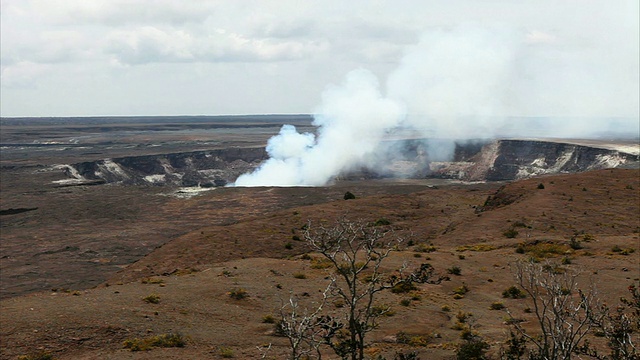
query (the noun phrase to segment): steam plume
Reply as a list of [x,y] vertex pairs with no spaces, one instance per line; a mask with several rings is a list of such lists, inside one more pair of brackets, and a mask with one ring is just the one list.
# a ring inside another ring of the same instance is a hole
[[256,172],[240,176],[236,182],[236,186],[318,186],[326,184],[330,179],[341,172],[364,163],[369,155],[374,153],[387,130],[397,127],[404,116],[404,109],[400,104],[381,95],[377,78],[369,71],[361,69],[350,72],[341,86],[331,86],[324,92],[322,105],[312,124],[318,126],[318,136],[309,133],[299,134],[292,125],[284,125],[279,134],[268,141],[267,150],[270,157]]
[[[240,176],[235,186],[322,186],[342,172],[364,166],[374,168],[399,157],[399,150],[383,143],[386,134],[409,129],[420,137],[435,139],[424,143],[423,148],[429,160],[446,160],[452,158],[455,141],[503,136],[574,137],[589,137],[610,129],[613,123],[617,131],[637,137],[638,95],[637,46],[624,46],[618,56],[626,56],[636,64],[627,74],[631,80],[617,83],[630,90],[622,97],[610,98],[607,79],[620,79],[620,64],[593,57],[584,62],[572,52],[558,59],[548,57],[557,45],[553,36],[538,32],[524,34],[506,29],[489,29],[474,27],[461,27],[450,31],[439,30],[426,34],[418,44],[408,49],[396,69],[388,75],[386,95],[382,92],[377,77],[365,69],[351,71],[342,85],[328,87],[322,95],[322,104],[317,110],[313,124],[318,127],[317,134],[298,133],[293,126],[285,125],[278,135],[268,140],[267,151],[270,158],[254,172]],[[630,103],[633,113],[613,120],[602,117],[616,115],[617,105]],[[534,122],[523,117],[515,118],[506,115],[547,115],[549,111],[560,115],[553,118],[539,118]],[[603,99],[609,99],[613,106],[603,106]],[[603,51],[614,50],[604,46]],[[538,42],[552,43],[544,46]]]

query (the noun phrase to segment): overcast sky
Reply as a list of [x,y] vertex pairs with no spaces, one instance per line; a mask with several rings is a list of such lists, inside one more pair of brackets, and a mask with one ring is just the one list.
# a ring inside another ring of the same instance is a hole
[[[639,57],[638,0],[486,0],[298,1],[233,0],[217,1],[195,0],[1,0],[1,116],[174,115],[197,115],[287,113],[313,113],[322,101],[322,93],[329,84],[340,84],[349,71],[363,67],[378,76],[384,95],[388,78],[401,64],[414,61],[413,66],[430,66],[431,78],[443,66],[442,76],[450,76],[445,63],[413,60],[406,57],[418,43],[448,41],[448,32],[463,33],[466,40],[475,41],[469,32],[489,30],[495,41],[505,41],[509,62],[496,64],[509,68],[510,77],[498,80],[500,89],[491,91],[511,92],[517,95],[500,111],[507,115],[546,116],[617,116],[638,117]],[[483,71],[472,67],[477,53],[459,53],[470,65],[463,71],[465,78],[476,78]],[[428,43],[425,51],[437,52],[441,47]],[[425,54],[428,59],[441,59],[435,54]]]

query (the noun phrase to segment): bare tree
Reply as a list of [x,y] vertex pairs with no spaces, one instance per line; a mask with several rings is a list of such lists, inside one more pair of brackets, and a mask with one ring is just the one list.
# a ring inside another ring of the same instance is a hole
[[280,322],[276,325],[278,334],[285,337],[289,340],[291,353],[289,358],[292,360],[317,358],[315,359],[321,359],[320,345],[324,330],[320,321],[322,312],[326,303],[327,296],[333,284],[330,284],[323,293],[320,303],[311,311],[306,308],[301,307],[296,297],[292,294],[287,302],[282,305],[280,311],[281,318]]
[[316,318],[315,326],[320,328],[313,336],[320,336],[321,343],[332,348],[335,353],[344,359],[360,360],[364,358],[365,339],[367,334],[378,326],[378,318],[388,312],[389,308],[375,306],[376,295],[381,291],[398,286],[410,287],[413,282],[440,282],[443,278],[432,281],[433,269],[429,264],[423,264],[415,271],[407,273],[406,264],[391,274],[385,273],[381,267],[383,263],[402,243],[403,239],[397,236],[389,236],[389,229],[358,221],[351,221],[343,217],[330,227],[320,224],[314,228],[310,222],[303,236],[311,249],[319,253],[331,263],[334,271],[329,275],[331,295],[343,301],[345,312],[344,317],[332,317],[327,315]]
[[613,309],[604,304],[600,308],[600,314],[592,319],[594,324],[601,335],[607,339],[607,344],[610,350],[610,355],[605,355],[600,353],[588,343],[584,344],[579,350],[581,354],[585,354],[600,360],[640,360],[640,352],[638,348],[638,332],[640,332],[640,290],[634,285],[629,285],[628,290],[631,295],[631,300],[624,297],[620,298],[620,304]]
[[541,360],[569,360],[574,353],[578,351],[585,337],[595,325],[594,320],[601,320],[602,314],[598,311],[599,305],[595,290],[591,285],[586,291],[579,288],[578,280],[579,272],[559,266],[550,262],[540,263],[520,261],[512,266],[517,283],[529,296],[533,304],[533,311],[538,324],[539,334],[528,334],[519,321],[512,316],[510,321],[516,332],[525,338],[528,343],[533,344],[533,350],[530,354],[530,359]]

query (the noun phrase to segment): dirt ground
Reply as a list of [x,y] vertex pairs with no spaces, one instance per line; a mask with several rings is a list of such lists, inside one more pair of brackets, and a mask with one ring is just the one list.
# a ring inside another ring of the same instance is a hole
[[[424,183],[348,182],[322,188],[290,188],[216,189],[188,199],[143,195],[143,189],[113,189],[97,186],[60,189],[56,202],[29,212],[2,216],[2,254],[27,254],[1,259],[3,298],[0,302],[0,359],[15,359],[22,355],[49,354],[58,359],[216,359],[231,356],[240,359],[261,358],[260,346],[272,345],[267,358],[286,358],[287,340],[273,335],[274,325],[262,322],[267,315],[278,316],[281,304],[293,294],[311,308],[327,284],[327,269],[314,269],[302,256],[309,250],[299,238],[304,225],[332,221],[341,216],[373,222],[383,218],[390,221],[393,234],[410,240],[384,264],[389,272],[406,262],[413,267],[427,261],[441,274],[456,265],[462,272],[439,285],[422,285],[412,294],[380,293],[379,303],[393,306],[394,316],[384,317],[368,341],[367,353],[371,358],[381,355],[391,358],[398,351],[416,351],[422,359],[452,359],[461,331],[452,329],[459,311],[470,312],[473,328],[492,345],[490,352],[496,353],[508,334],[505,311],[488,308],[498,300],[533,326],[530,315],[523,312],[530,304],[529,299],[502,299],[501,292],[515,283],[509,264],[532,255],[516,253],[517,244],[550,241],[567,248],[551,260],[571,259],[565,267],[582,271],[580,285],[596,284],[601,298],[614,305],[629,285],[640,281],[640,171],[619,169],[530,179],[506,184],[456,184],[433,186]],[[188,340],[183,348],[159,348],[134,352],[122,347],[125,340],[178,332]],[[18,275],[45,270],[51,282],[21,289]],[[117,195],[97,210],[81,199],[99,198],[100,190]],[[398,344],[395,336],[400,332],[425,339],[422,344]],[[56,286],[56,274],[79,279],[72,286]],[[21,207],[34,207],[37,191],[20,197]],[[82,263],[81,253],[105,251],[105,256],[85,255],[105,260]],[[462,299],[454,299],[454,289],[464,285],[470,290]],[[239,300],[231,299],[229,292],[243,289],[249,297]],[[64,241],[46,239],[61,230],[68,233]],[[584,246],[576,251],[567,246],[572,236]],[[349,190],[358,198],[346,201],[341,198]],[[130,266],[122,255],[140,258]],[[157,305],[142,299],[157,294]],[[513,239],[504,235],[510,228],[518,233]],[[28,247],[17,249],[29,236],[32,241]],[[421,252],[427,244],[436,247],[434,252]],[[336,313],[342,310],[334,304],[327,310]],[[79,267],[68,270],[70,262]],[[615,246],[629,251],[614,251]]]

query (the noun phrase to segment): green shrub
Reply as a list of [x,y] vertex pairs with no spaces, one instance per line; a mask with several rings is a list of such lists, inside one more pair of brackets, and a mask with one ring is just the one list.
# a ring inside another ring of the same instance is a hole
[[516,250],[516,252],[521,253],[529,253],[534,260],[538,260],[542,259],[566,254],[567,252],[571,252],[569,245],[563,244],[559,244],[552,242],[539,242],[531,244],[520,244]]
[[496,248],[495,246],[487,244],[474,244],[476,245],[471,245],[457,246],[456,251],[460,252],[469,250],[470,251],[482,252],[495,250]]
[[356,199],[356,196],[352,193],[348,191],[344,194],[344,200]]
[[572,237],[569,244],[569,247],[574,250],[578,250],[583,248],[581,242],[574,237]]
[[290,250],[294,247],[293,246],[292,243],[289,242],[284,245],[285,249]]
[[221,357],[226,358],[232,358],[234,357],[234,353],[232,349],[227,347],[220,347],[219,349],[219,353]]
[[436,247],[432,245],[418,244],[413,250],[417,252],[429,253],[437,251],[437,249]]
[[411,304],[411,300],[409,299],[403,299],[400,301],[400,305],[405,306],[409,306]]
[[376,220],[374,224],[374,226],[383,226],[390,225],[391,223],[391,221],[385,218],[381,218],[377,220]]
[[537,189],[544,189],[545,187],[543,183],[539,183],[539,186],[538,184]]
[[395,315],[395,312],[391,310],[390,306],[386,304],[378,304],[373,306],[372,305],[371,312],[372,316],[378,317],[379,316],[390,316],[388,317]]
[[447,271],[449,274],[458,275],[458,276],[461,275],[461,268],[457,266],[453,266],[449,268],[448,267]]
[[503,235],[508,238],[516,238],[519,233],[518,231],[513,228],[509,228],[509,229],[503,232]]
[[54,360],[53,355],[47,352],[40,352],[35,354],[27,355],[22,355],[18,357],[18,360]]
[[148,303],[154,304],[158,304],[160,301],[160,296],[159,296],[156,294],[151,294],[141,299],[144,301]]
[[501,302],[494,302],[490,305],[490,309],[493,310],[501,310],[505,308],[504,304]]
[[391,288],[391,292],[396,294],[403,293],[407,293],[411,291],[416,290],[417,288],[413,283],[409,282],[404,282],[404,281],[397,284]]
[[486,354],[486,350],[489,349],[490,345],[482,339],[478,339],[474,336],[471,340],[466,341],[459,346],[456,352],[456,360],[482,360],[487,359]]
[[306,274],[302,273],[294,273],[293,276],[294,278],[299,279],[305,279],[307,278]]
[[262,323],[274,324],[276,321],[274,316],[270,314],[263,316],[262,321]]
[[236,288],[238,289],[233,289],[227,293],[232,299],[239,300],[247,298],[249,296],[245,289],[240,288]]
[[147,278],[143,278],[141,281],[142,284],[163,284],[164,282],[164,280],[160,278],[154,277],[149,277]]
[[150,337],[142,339],[138,338],[130,339],[124,341],[123,347],[132,351],[146,351],[150,350],[155,347],[169,348],[176,347],[183,347],[186,345],[186,341],[182,335],[173,333],[169,333]]
[[453,293],[457,295],[465,295],[469,291],[468,287],[464,284],[463,285],[453,290]]
[[329,259],[325,258],[312,258],[311,261],[311,266],[309,266],[313,269],[325,269],[330,268],[334,265],[333,264]]
[[503,291],[502,295],[504,298],[508,298],[517,299],[524,298],[527,296],[526,295],[521,289],[516,286],[512,286]]

